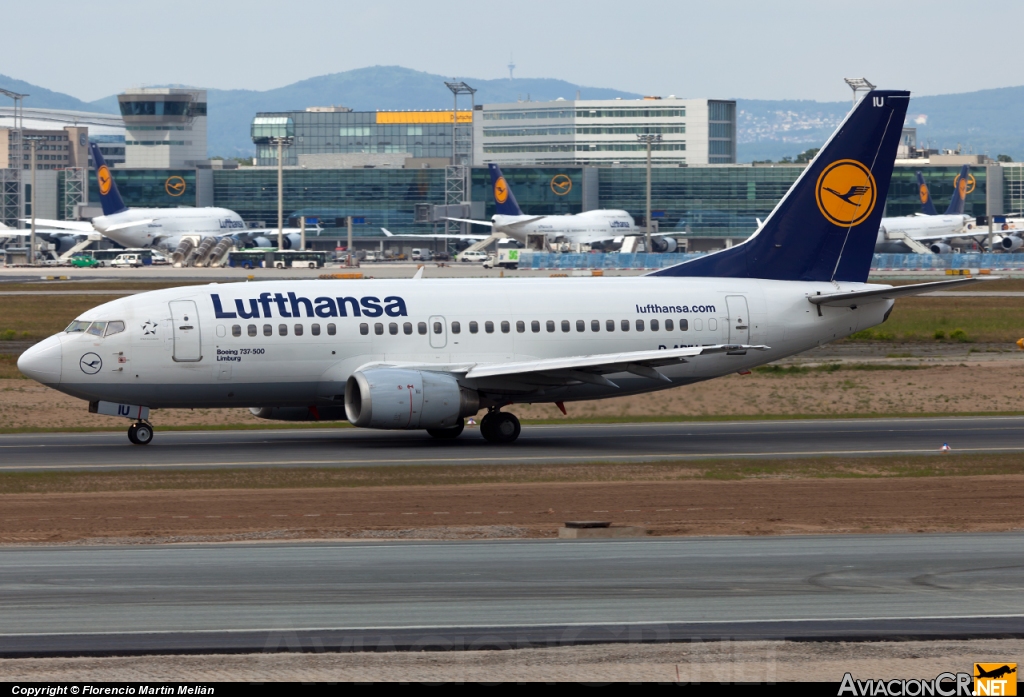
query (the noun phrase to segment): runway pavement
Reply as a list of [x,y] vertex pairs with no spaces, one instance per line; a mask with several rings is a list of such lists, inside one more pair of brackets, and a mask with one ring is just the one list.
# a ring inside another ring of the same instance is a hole
[[632,540],[628,541],[537,541],[336,543],[78,548],[72,547],[0,548],[0,652],[2,656],[281,650],[356,650],[507,647],[607,642],[754,639],[1024,636],[1024,533]]
[[0,471],[81,470],[140,468],[307,467],[431,464],[457,465],[598,462],[642,462],[723,457],[863,456],[937,454],[945,442],[956,452],[1024,452],[1024,417],[957,417],[951,418],[705,422],[524,426],[520,439],[509,447],[486,444],[475,429],[468,429],[456,441],[435,441],[424,433],[344,429],[186,432],[160,432],[158,417],[156,437],[149,446],[132,446],[124,433],[21,434],[0,436]]

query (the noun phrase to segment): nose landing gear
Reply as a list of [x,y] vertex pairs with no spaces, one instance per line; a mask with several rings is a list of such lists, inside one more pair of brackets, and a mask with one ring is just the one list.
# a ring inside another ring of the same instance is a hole
[[153,427],[148,422],[142,421],[132,423],[128,430],[128,438],[133,444],[140,445],[147,445],[152,441],[154,434]]
[[493,410],[484,416],[480,423],[480,430],[485,440],[491,443],[500,444],[506,444],[514,442],[519,436],[521,432],[521,423],[514,414]]

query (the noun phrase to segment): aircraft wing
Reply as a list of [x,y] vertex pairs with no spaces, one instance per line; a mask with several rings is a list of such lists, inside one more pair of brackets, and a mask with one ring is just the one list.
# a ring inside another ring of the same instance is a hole
[[420,234],[401,234],[397,235],[382,227],[381,229],[387,237],[391,237],[403,239],[466,239],[481,240],[486,239],[489,235],[471,235],[449,234],[432,234],[428,233]]
[[458,218],[446,217],[445,220],[449,220],[457,222],[462,222],[479,225],[493,227],[493,223],[490,221],[485,221],[470,219],[464,219]]
[[114,231],[139,225],[146,225],[153,222],[155,219],[144,219],[128,222],[120,223],[107,227],[105,231],[110,232]]
[[[82,221],[72,221],[44,219],[36,218],[35,222],[37,227],[41,225],[47,227],[77,231],[78,232],[91,233],[97,231],[90,222]],[[30,223],[32,219],[21,219],[23,222]]]
[[912,296],[985,281],[981,278],[965,278],[960,279],[893,287],[889,288],[808,296],[808,301],[813,304],[834,307],[856,307],[857,305],[908,296]]

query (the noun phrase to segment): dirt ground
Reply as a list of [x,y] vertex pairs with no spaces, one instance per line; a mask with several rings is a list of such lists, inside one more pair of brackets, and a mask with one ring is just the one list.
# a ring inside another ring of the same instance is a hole
[[4,494],[0,500],[0,543],[158,543],[261,540],[367,538],[468,539],[502,537],[554,537],[565,520],[598,520],[643,527],[652,535],[743,535],[960,531],[1002,531],[1024,529],[1024,475],[1010,475],[844,479],[752,479],[732,481],[584,482],[507,483],[446,486],[391,486],[338,488],[121,491]]
[[725,641],[646,645],[626,644],[491,651],[452,652],[277,654],[127,657],[123,658],[53,658],[0,660],[0,681],[144,682],[187,681],[201,683],[223,681],[277,682],[281,681],[494,682],[515,681],[534,682],[579,681],[593,683],[635,681],[693,684],[755,682],[816,681],[839,683],[847,671],[856,679],[931,679],[943,672],[973,672],[973,662],[1018,662],[1024,654],[1024,639],[960,641],[826,642]]
[[[566,404],[569,418],[688,417],[767,415],[807,415],[840,416],[847,415],[988,412],[1017,412],[1024,403],[1024,361],[1008,359],[982,362],[911,366],[897,364],[848,366],[833,372],[812,370],[804,373],[753,373],[749,375],[730,375],[716,380],[644,395]],[[122,428],[120,418],[89,414],[86,403],[25,379],[0,379],[0,429],[47,428]],[[164,426],[251,424],[276,425],[253,417],[246,409],[154,410],[152,419],[157,428]],[[565,419],[555,405],[533,405],[515,405],[511,410],[523,419]]]

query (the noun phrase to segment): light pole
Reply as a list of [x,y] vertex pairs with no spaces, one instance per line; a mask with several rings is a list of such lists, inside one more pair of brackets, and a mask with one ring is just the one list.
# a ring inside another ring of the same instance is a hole
[[31,221],[29,251],[29,265],[36,266],[35,250],[36,244],[36,154],[38,141],[44,140],[44,136],[23,136],[23,139],[29,141],[31,154],[30,163],[31,172],[30,176],[31,186]]
[[650,253],[652,249],[651,226],[651,193],[652,161],[652,143],[659,142],[663,139],[660,134],[641,134],[636,136],[639,142],[646,143],[646,201],[645,224],[645,252]]
[[288,135],[283,137],[271,137],[269,142],[276,143],[277,147],[277,153],[278,175],[277,181],[278,197],[278,252],[283,251],[283,149],[285,145],[290,145],[294,138]]

